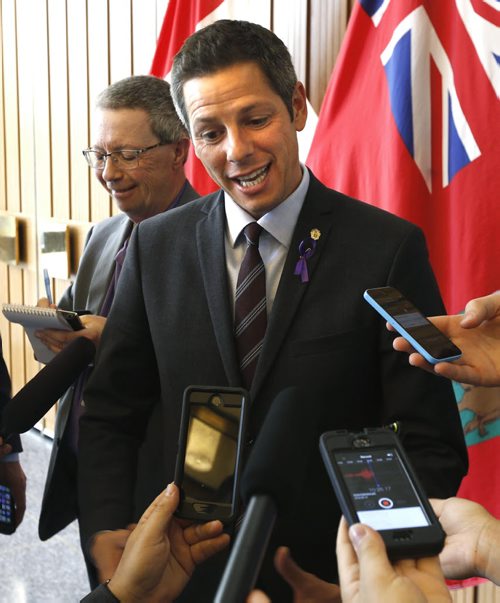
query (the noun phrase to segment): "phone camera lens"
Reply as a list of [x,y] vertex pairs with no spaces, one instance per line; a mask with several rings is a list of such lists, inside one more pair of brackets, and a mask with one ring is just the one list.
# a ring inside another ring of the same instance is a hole
[[224,402],[221,396],[214,394],[211,398],[211,402],[213,406],[217,407],[221,407],[224,406]]
[[365,448],[370,446],[371,444],[370,438],[366,436],[359,436],[361,437],[356,437],[353,441],[353,446],[356,448]]

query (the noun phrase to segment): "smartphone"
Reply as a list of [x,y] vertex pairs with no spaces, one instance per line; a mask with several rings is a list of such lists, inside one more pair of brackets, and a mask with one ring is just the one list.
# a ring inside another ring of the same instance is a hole
[[16,530],[15,517],[15,507],[12,494],[10,489],[7,485],[0,484],[0,533],[7,534],[11,534]]
[[452,361],[461,357],[461,350],[431,322],[403,295],[396,289],[392,287],[381,287],[379,288],[367,289],[364,293],[364,299],[387,320],[395,329],[401,335],[431,364],[435,364],[439,362]]
[[320,452],[342,511],[349,524],[361,522],[379,531],[385,543],[390,560],[435,556],[443,549],[445,534],[411,466],[397,435],[388,428],[375,429],[367,429],[357,433],[348,432],[344,430],[327,432],[320,436]]
[[242,388],[191,386],[184,391],[179,443],[175,474],[175,483],[180,487],[181,499],[176,515],[180,517],[197,521],[207,521],[218,519],[227,525],[237,517],[239,504],[238,489],[248,405],[248,393]]
[[84,328],[84,326],[80,319],[78,312],[72,311],[62,310],[58,309],[58,312],[61,314],[72,329],[72,330],[76,331],[80,330]]

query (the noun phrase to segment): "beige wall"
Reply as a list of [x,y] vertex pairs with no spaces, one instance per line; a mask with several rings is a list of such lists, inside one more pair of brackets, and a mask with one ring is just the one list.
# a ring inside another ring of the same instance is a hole
[[[76,264],[81,251],[85,234],[91,223],[110,216],[114,210],[110,199],[91,175],[80,152],[88,146],[92,115],[91,107],[96,94],[110,83],[128,75],[148,73],[168,0],[0,0],[0,212],[21,216],[25,231],[25,255],[20,265],[13,266],[0,262],[0,302],[34,304],[44,293],[39,264],[37,229],[42,222],[49,219],[68,224],[75,250]],[[245,13],[239,17],[266,23],[288,44],[299,76],[306,85],[312,106],[318,112],[345,29],[352,0],[237,0],[237,4]],[[0,324],[5,356],[12,375],[14,393],[39,369],[21,328],[7,323],[2,315]],[[498,591],[488,585],[475,594],[473,588],[455,595],[455,601],[492,603],[498,599]],[[69,284],[69,279],[53,279],[56,300]],[[52,412],[39,426],[50,434],[54,418]]]

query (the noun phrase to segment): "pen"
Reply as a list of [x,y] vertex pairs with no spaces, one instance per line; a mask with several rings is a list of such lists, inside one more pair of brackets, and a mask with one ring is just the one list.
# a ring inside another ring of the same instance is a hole
[[51,289],[49,274],[47,269],[43,269],[43,271],[44,281],[46,294],[49,304],[53,304],[53,301]]

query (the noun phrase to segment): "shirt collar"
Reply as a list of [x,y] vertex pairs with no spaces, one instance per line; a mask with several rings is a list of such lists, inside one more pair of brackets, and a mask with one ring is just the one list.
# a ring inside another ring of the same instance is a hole
[[[300,213],[309,186],[310,178],[309,171],[301,164],[302,172],[302,178],[299,185],[291,195],[276,207],[258,220],[258,223],[281,244],[288,248],[290,244],[298,217]],[[248,223],[254,221],[254,218],[244,210],[228,195],[224,192],[226,220],[227,222],[227,233],[230,245],[234,247],[241,232]]]

